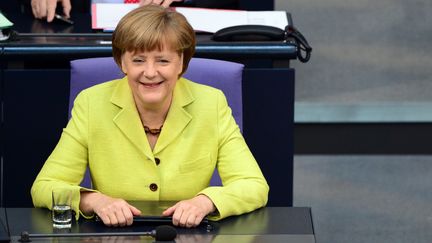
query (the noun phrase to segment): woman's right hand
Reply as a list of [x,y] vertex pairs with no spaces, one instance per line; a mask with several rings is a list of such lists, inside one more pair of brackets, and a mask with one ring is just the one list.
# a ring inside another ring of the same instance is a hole
[[127,226],[133,224],[133,216],[137,216],[141,214],[141,211],[133,206],[127,203],[125,200],[117,198],[113,198],[98,192],[81,192],[80,209],[84,214],[91,214],[95,213],[102,220],[105,225],[117,227],[118,226]]

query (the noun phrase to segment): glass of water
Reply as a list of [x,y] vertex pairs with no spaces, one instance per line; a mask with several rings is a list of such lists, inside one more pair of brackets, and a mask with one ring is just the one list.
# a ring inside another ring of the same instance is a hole
[[53,228],[70,228],[72,221],[72,212],[71,208],[72,196],[73,191],[71,189],[59,188],[54,188],[52,191],[52,210]]

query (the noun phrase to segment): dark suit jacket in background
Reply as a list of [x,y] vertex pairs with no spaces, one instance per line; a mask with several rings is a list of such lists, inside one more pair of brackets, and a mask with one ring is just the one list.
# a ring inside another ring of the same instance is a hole
[[193,0],[192,6],[198,7],[209,8],[219,8],[234,9],[238,9],[239,7],[239,0]]
[[[27,13],[32,14],[31,7],[31,0],[0,0],[0,9],[2,12],[17,13]],[[89,12],[90,10],[90,0],[71,0],[72,8],[72,12]],[[60,13],[62,12],[61,5],[61,3],[57,5],[58,7],[57,12]]]

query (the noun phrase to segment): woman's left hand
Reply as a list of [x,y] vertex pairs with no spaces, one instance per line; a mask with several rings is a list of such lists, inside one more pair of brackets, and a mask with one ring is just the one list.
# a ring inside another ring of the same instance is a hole
[[207,196],[203,195],[199,195],[189,200],[184,200],[177,203],[173,206],[167,209],[163,212],[163,216],[172,216],[174,225],[177,226],[185,227],[189,228],[198,226],[204,217],[210,213],[215,212],[215,207],[213,203]]

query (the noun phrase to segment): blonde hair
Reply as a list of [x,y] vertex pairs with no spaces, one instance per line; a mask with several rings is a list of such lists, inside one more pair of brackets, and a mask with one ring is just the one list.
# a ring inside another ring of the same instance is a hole
[[121,57],[127,51],[145,51],[162,50],[164,46],[177,51],[179,55],[183,54],[183,67],[181,75],[185,72],[192,57],[195,51],[196,37],[193,29],[186,19],[182,14],[178,13],[173,10],[156,5],[147,5],[135,9],[124,16],[118,24],[112,36],[112,48],[113,56],[117,64],[121,69]]

